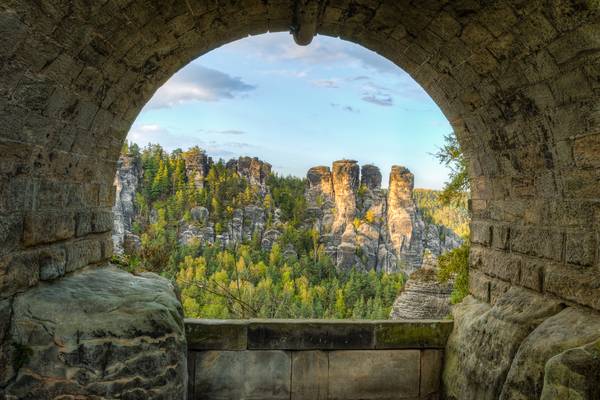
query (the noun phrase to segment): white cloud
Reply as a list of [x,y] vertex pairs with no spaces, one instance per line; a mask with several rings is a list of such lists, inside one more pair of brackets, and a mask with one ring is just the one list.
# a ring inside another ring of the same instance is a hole
[[376,93],[364,94],[361,100],[380,106],[393,106],[395,100],[388,94],[383,93],[379,92],[374,92]]
[[340,88],[339,83],[337,79],[316,79],[318,80],[313,80],[312,79],[311,84],[317,87],[324,88]]
[[209,68],[207,68],[195,63],[191,63],[177,73],[166,82],[163,86],[159,88],[147,105],[148,108],[167,108],[191,101],[217,101],[223,99],[231,99],[241,94],[254,90],[255,86],[243,82],[241,78],[237,77],[233,77],[223,72]]
[[[231,158],[243,155],[249,150],[254,152],[258,147],[248,143],[236,141],[229,141],[221,142],[217,140],[212,140],[206,141],[192,135],[181,134],[172,132],[171,130],[158,124],[142,124],[138,125],[134,125],[128,133],[127,140],[134,142],[142,147],[150,143],[155,143],[159,144],[169,152],[177,148],[186,149],[194,146],[198,146],[207,151],[208,155],[217,158]],[[207,130],[203,132],[227,132],[225,131],[211,131]],[[199,136],[202,136],[202,131],[199,130]]]
[[243,135],[247,134],[247,132],[242,130],[235,129],[217,130],[198,129],[197,131],[200,133],[214,134],[221,135]]
[[353,107],[349,105],[344,105],[336,103],[330,103],[330,106],[334,108],[338,109],[352,113],[360,113],[360,109]]

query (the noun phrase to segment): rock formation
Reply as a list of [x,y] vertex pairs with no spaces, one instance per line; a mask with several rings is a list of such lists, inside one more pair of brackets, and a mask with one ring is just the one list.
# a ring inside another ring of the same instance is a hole
[[364,165],[360,171],[356,162],[351,160],[341,160],[333,163],[332,171],[326,166],[312,167],[307,174],[308,184],[306,194],[309,210],[308,214],[310,222],[321,235],[321,241],[326,251],[334,260],[340,270],[355,267],[364,270],[375,269],[379,271],[394,272],[402,271],[408,273],[413,272],[422,265],[424,251],[428,251],[435,256],[459,245],[461,241],[454,233],[440,226],[425,223],[418,212],[412,197],[414,178],[408,169],[394,165],[390,174],[388,191],[381,189],[382,176],[378,168],[372,165]]
[[[599,399],[600,389],[598,385],[600,362],[600,316],[582,308],[567,306],[557,299],[552,299],[522,288],[511,287],[497,297],[492,305],[481,302],[470,296],[453,308],[454,330],[447,343],[443,379],[448,399],[460,400],[559,399]],[[487,354],[484,359],[478,354]]]
[[424,258],[422,267],[410,275],[399,295],[394,302],[390,315],[390,319],[443,319],[451,314],[450,299],[453,286],[452,282],[442,283],[438,282],[435,260],[433,256],[427,254]]
[[[309,168],[305,193],[307,204],[305,226],[318,230],[320,244],[340,270],[355,268],[366,271],[373,269],[378,271],[411,273],[421,267],[425,251],[436,256],[460,244],[460,239],[450,230],[441,226],[425,223],[419,213],[413,200],[414,177],[408,169],[398,166],[392,168],[389,178],[389,190],[381,189],[382,175],[379,169],[373,165],[360,166],[354,160],[340,160],[334,162],[331,169],[325,166]],[[279,220],[279,210],[267,211],[258,203],[233,210],[232,216],[224,226],[216,227],[209,217],[209,210],[203,207],[196,207],[190,211],[191,218],[180,221],[178,238],[181,244],[204,243],[220,243],[224,248],[257,237],[265,250],[269,250],[282,234],[282,226]],[[115,205],[115,230],[113,236],[117,253],[121,253],[125,244],[140,241],[131,231],[135,212],[134,199],[141,177],[139,162],[128,156],[121,158],[115,182],[117,189],[117,197]],[[267,179],[271,172],[271,165],[256,158],[240,157],[228,161],[225,167],[244,177],[262,198],[268,194]],[[202,188],[213,160],[202,150],[196,147],[183,153],[187,179],[195,184],[196,188]],[[286,248],[282,251],[292,254]]]
[[[141,399],[185,399],[187,376],[186,352],[187,348],[183,320],[183,311],[172,284],[166,279],[149,272],[136,276],[111,266],[84,269],[54,282],[43,283],[13,299],[12,312],[0,320],[0,324],[9,324],[8,336],[3,342],[12,344],[9,356],[13,361],[0,360],[0,398],[2,389],[11,394],[7,399],[102,399],[106,398]],[[0,302],[0,316],[4,317],[3,308]]]
[[116,196],[114,205],[112,209],[114,222],[112,237],[115,254],[122,254],[124,250],[124,246],[129,245],[135,246],[139,239],[136,235],[132,234],[132,225],[136,214],[135,203],[136,193],[142,177],[142,170],[139,157],[131,156],[122,156],[119,160],[114,182]]
[[188,181],[193,182],[196,188],[203,188],[205,179],[213,162],[212,158],[207,156],[206,152],[196,146],[190,149],[182,154],[185,164],[185,170]]
[[239,175],[247,180],[249,184],[259,189],[262,194],[266,193],[266,179],[271,173],[271,164],[262,161],[255,157],[240,157],[236,159],[229,160],[226,164],[226,168],[236,171]]

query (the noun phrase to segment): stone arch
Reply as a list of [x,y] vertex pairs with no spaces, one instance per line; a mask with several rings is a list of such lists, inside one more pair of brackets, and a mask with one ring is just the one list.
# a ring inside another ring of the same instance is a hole
[[[482,302],[494,304],[510,289],[521,288],[530,296],[543,295],[560,303],[600,311],[600,236],[600,138],[598,101],[600,97],[600,6],[592,0],[504,1],[447,1],[338,0],[319,3],[320,9],[312,16],[316,32],[356,42],[385,56],[409,73],[439,105],[457,133],[468,158],[472,183],[471,294]],[[9,0],[0,5],[1,54],[0,83],[0,300],[10,299],[45,280],[52,280],[90,264],[102,263],[111,257],[112,180],[119,151],[132,121],[159,86],[190,60],[216,47],[249,34],[289,30],[296,19],[298,3],[310,6],[311,1],[271,0],[206,1],[196,0],[74,2],[38,2]]]

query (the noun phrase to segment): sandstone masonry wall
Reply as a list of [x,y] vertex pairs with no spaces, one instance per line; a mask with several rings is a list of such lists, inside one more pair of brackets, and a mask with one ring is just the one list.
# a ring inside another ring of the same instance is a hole
[[436,399],[440,394],[440,383],[443,352],[447,336],[452,329],[452,321],[431,321],[425,322],[289,320],[189,320],[185,321],[189,352],[188,358],[189,386],[188,399],[257,398],[266,400],[281,399],[331,400],[374,399]]
[[[483,302],[495,303],[512,286],[572,305],[600,311],[600,281],[600,184],[600,120],[597,108],[600,96],[599,31],[600,9],[595,1],[556,0],[544,1],[360,1],[341,0],[328,2],[311,15],[312,31],[353,41],[384,55],[414,77],[446,114],[467,156],[472,186],[473,237],[471,293]],[[190,60],[220,45],[251,34],[289,30],[301,10],[312,2],[246,0],[217,3],[199,0],[75,2],[67,6],[58,1],[35,2],[7,0],[0,4],[0,26],[3,36],[0,51],[0,308],[9,315],[14,297],[39,284],[111,257],[111,208],[115,201],[112,186],[118,155],[127,132],[136,116],[158,87]],[[5,335],[0,331],[0,356],[7,358]],[[566,365],[566,357],[551,365]]]

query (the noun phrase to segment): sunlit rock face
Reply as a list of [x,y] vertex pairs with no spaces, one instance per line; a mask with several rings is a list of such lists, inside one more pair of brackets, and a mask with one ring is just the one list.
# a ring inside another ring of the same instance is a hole
[[435,256],[460,244],[460,239],[446,228],[424,222],[417,210],[413,198],[414,175],[407,169],[399,166],[393,166],[390,174],[388,190],[381,189],[382,174],[376,166],[364,165],[361,169],[356,162],[351,160],[341,160],[333,163],[332,170],[323,166],[313,167],[308,171],[306,197],[309,208],[308,221],[321,235],[321,244],[334,261],[339,269],[346,270],[352,268],[393,272],[413,272],[421,266],[425,249]]
[[340,160],[333,163],[332,173],[333,189],[335,196],[335,210],[332,230],[334,234],[339,235],[345,234],[350,235],[352,231],[349,224],[353,219],[356,214],[356,194],[359,184],[359,178],[360,170],[358,164],[353,160]]
[[114,223],[112,237],[115,254],[122,254],[125,248],[129,246],[136,246],[140,239],[132,233],[132,226],[136,213],[135,204],[136,192],[142,177],[142,171],[140,159],[132,156],[122,156],[119,160],[114,182],[115,190],[115,203],[112,209]]
[[[381,189],[382,175],[378,167],[371,165],[360,166],[353,160],[334,161],[332,167],[316,166],[308,170],[305,197],[307,204],[304,226],[316,230],[319,236],[319,245],[341,271],[352,269],[410,273],[420,268],[425,250],[435,256],[459,245],[461,240],[448,228],[424,222],[416,208],[413,198],[414,177],[408,168],[393,166],[389,176],[389,189]],[[211,220],[209,210],[201,206],[190,210],[189,217],[179,222],[178,239],[181,244],[209,244],[220,243],[224,248],[254,239],[260,241],[262,249],[269,250],[284,231],[279,216],[281,210],[267,210],[261,202],[233,210],[231,220],[217,228]],[[135,193],[141,181],[140,160],[125,156],[121,158],[115,180],[117,191],[114,240],[118,253],[122,253],[124,247],[139,247],[139,238],[131,232],[136,213],[135,206]],[[263,199],[270,192],[266,181],[271,172],[271,165],[257,158],[241,157],[227,162],[226,167],[246,180],[250,186]],[[197,147],[182,153],[187,178],[198,188],[203,187],[213,160]],[[150,210],[150,222],[155,221],[156,213]]]

